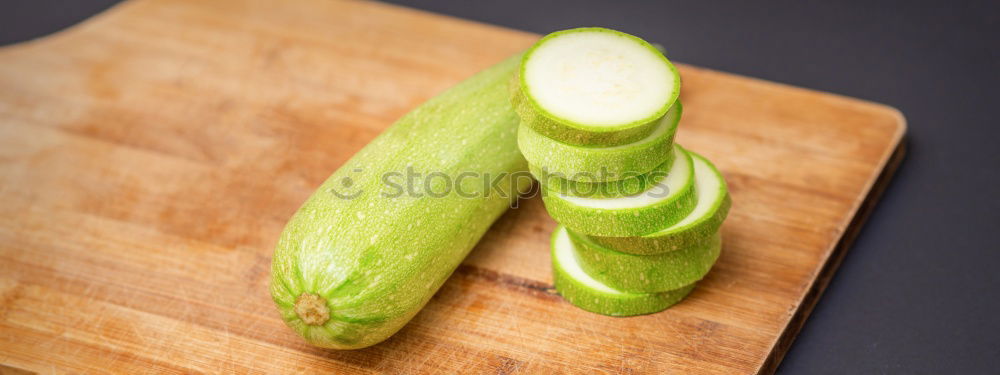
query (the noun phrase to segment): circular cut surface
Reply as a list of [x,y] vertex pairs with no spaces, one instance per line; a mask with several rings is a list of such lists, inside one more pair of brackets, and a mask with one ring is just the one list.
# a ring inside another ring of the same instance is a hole
[[636,37],[608,29],[587,28],[570,30],[552,34],[531,50],[525,60],[523,70],[526,94],[542,109],[557,118],[588,127],[609,127],[648,122],[662,115],[676,98],[678,83],[675,71],[665,57],[647,43]]
[[664,226],[678,222],[690,213],[697,203],[694,189],[692,161],[687,152],[679,145],[675,144],[672,152],[676,154],[668,175],[655,184],[649,189],[636,195],[614,198],[577,197],[549,191],[543,187],[542,199],[547,210],[554,220],[578,233],[596,236],[607,236],[622,237],[639,236],[656,231]]
[[631,293],[614,289],[594,279],[585,273],[579,265],[576,250],[568,233],[564,227],[560,226],[554,231],[551,241],[551,247],[554,283],[557,290],[567,301],[580,308],[588,311],[610,316],[628,316],[648,314],[661,311],[677,303],[690,293],[695,285],[691,284],[671,291],[656,293]]
[[629,236],[604,236],[592,235],[588,236],[592,241],[610,249],[627,253],[644,255],[665,253],[693,246],[698,246],[711,238],[712,234],[717,232],[725,219],[732,204],[725,181],[717,169],[709,160],[698,154],[690,152],[694,167],[694,188],[697,203],[688,215],[675,223],[665,223],[662,228],[652,233],[637,237]]

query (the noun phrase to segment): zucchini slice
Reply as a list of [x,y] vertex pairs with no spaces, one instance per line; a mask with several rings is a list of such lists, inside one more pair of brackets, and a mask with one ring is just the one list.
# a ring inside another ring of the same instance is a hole
[[550,191],[543,186],[542,195],[545,206],[551,216],[558,222],[578,233],[591,235],[623,237],[630,236],[638,236],[654,232],[666,225],[670,225],[684,219],[696,206],[696,195],[694,189],[692,159],[680,145],[674,144],[673,151],[675,155],[670,171],[667,176],[647,190],[639,194],[616,198],[594,198],[573,196]]
[[598,178],[592,178],[588,176],[583,176],[578,180],[572,180],[558,173],[552,173],[545,169],[529,165],[529,169],[533,176],[543,185],[553,191],[568,195],[601,198],[613,198],[634,195],[647,190],[667,176],[674,160],[674,153],[670,152],[666,161],[662,163],[651,171],[644,174],[637,174],[615,181],[600,182]]
[[568,144],[587,146],[608,146],[626,144],[642,139],[654,129],[658,119],[664,115],[678,97],[681,82],[677,69],[660,51],[638,37],[610,29],[590,27],[565,30],[546,35],[524,55],[517,77],[512,85],[512,102],[523,123],[543,135]]
[[688,152],[692,155],[695,179],[694,187],[697,197],[697,203],[691,213],[678,222],[667,225],[656,232],[637,237],[615,236],[589,236],[592,241],[610,249],[635,254],[658,254],[696,246],[710,239],[713,233],[718,232],[729,211],[732,203],[724,178],[709,160],[693,152]]
[[558,173],[572,180],[589,180],[599,182],[614,181],[649,172],[668,159],[675,133],[683,111],[681,103],[677,101],[667,114],[661,118],[655,131],[638,141],[629,144],[607,147],[585,147],[566,144],[539,133],[522,122],[518,129],[518,148],[531,165],[552,173]]
[[719,233],[710,236],[709,240],[697,245],[666,253],[653,255],[635,255],[611,250],[595,243],[585,236],[568,231],[576,250],[580,267],[592,278],[614,289],[631,292],[653,293],[673,290],[699,281],[707,274],[717,260],[721,250],[721,237]]
[[554,283],[557,290],[568,302],[584,310],[600,314],[614,316],[630,316],[648,314],[661,311],[677,303],[690,293],[695,284],[688,285],[671,291],[656,293],[633,293],[617,290],[596,280],[583,271],[578,262],[577,252],[566,228],[559,225],[551,236],[551,247]]

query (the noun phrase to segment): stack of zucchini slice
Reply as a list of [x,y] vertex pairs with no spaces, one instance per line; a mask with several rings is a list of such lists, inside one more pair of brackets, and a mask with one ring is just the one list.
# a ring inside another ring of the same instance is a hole
[[511,101],[520,119],[518,145],[536,179],[541,182],[544,203],[551,216],[560,223],[552,235],[551,250],[555,287],[564,298],[582,309],[606,315],[625,316],[646,314],[660,311],[682,300],[709,271],[721,253],[722,241],[719,229],[731,205],[724,179],[709,160],[674,143],[674,136],[684,111],[678,96],[681,82],[678,71],[663,54],[642,39],[617,31],[601,28],[580,28],[551,33],[535,44],[522,58],[521,66],[510,82]]

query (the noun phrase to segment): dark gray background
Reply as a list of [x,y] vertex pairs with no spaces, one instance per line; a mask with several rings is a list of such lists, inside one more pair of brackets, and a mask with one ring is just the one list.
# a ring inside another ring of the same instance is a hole
[[[831,374],[967,374],[1000,373],[1000,196],[1000,155],[996,111],[1000,104],[996,88],[1000,81],[1000,1],[923,3],[913,1],[836,3],[815,1],[692,1],[649,2],[508,0],[504,1],[454,1],[433,2],[397,1],[427,10],[539,33],[581,26],[603,26],[619,29],[664,45],[674,60],[730,72],[882,102],[900,108],[909,121],[909,154],[778,371],[782,373]],[[107,0],[6,0],[0,3],[0,45],[49,34],[72,24],[116,2]]]

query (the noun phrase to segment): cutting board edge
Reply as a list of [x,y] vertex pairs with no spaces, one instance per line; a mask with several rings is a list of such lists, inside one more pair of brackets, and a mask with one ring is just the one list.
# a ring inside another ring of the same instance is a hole
[[128,0],[121,1],[77,22],[69,25],[63,28],[47,34],[5,45],[0,46],[0,54],[5,53],[15,53],[20,50],[41,47],[50,43],[57,42],[61,39],[75,37],[80,31],[114,16],[140,0]]
[[[884,193],[902,162],[906,158],[907,147],[902,131],[894,147],[882,167],[878,176],[870,186],[864,198],[851,216],[850,223],[834,246],[815,277],[811,281],[807,291],[800,300],[787,324],[777,337],[767,356],[762,362],[756,373],[761,374],[774,374],[795,340],[842,263],[848,252]],[[904,122],[901,127],[905,129]]]

